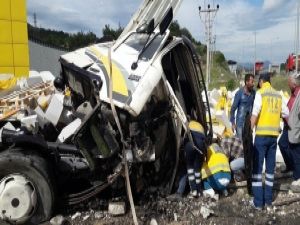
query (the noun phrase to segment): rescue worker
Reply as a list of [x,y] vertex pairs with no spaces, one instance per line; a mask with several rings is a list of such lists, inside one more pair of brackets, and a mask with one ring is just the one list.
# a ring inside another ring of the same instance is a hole
[[204,191],[203,192],[204,197],[208,197],[215,198],[215,191],[219,191],[223,192],[226,197],[228,195],[227,188],[228,184],[230,183],[231,177],[231,173],[228,159],[219,146],[215,143],[211,145],[210,145],[207,152],[207,157],[201,169],[201,174],[203,182]]
[[[251,130],[256,126],[256,132],[254,144],[254,155],[252,179],[252,189],[254,198],[253,205],[256,209],[262,210],[264,206],[271,206],[272,204],[273,185],[275,164],[276,158],[277,138],[279,134],[280,126],[280,115],[284,118],[288,117],[289,112],[286,105],[283,103],[281,95],[271,86],[270,79],[270,73],[266,73],[259,76],[262,83],[261,88],[256,92],[251,119]],[[264,188],[262,182],[262,173],[264,158],[266,163],[265,180]]]
[[[189,126],[195,147],[190,141],[186,141],[184,145],[184,149],[186,158],[187,172],[188,179],[190,186],[191,191],[188,197],[197,197],[201,195],[201,187],[200,189],[201,178],[199,168],[201,168],[204,157],[204,155],[206,148],[204,130],[202,125],[198,122],[194,120],[189,121]],[[200,153],[201,150],[203,154]]]

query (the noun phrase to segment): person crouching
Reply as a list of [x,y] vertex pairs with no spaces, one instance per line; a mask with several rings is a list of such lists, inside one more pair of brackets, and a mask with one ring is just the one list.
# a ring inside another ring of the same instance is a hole
[[[188,179],[191,191],[188,197],[193,197],[191,198],[197,197],[201,195],[201,178],[199,168],[201,168],[204,157],[203,153],[205,152],[206,148],[204,130],[201,124],[195,120],[191,120],[189,123],[189,129],[190,129],[194,144],[190,141],[186,141],[184,145],[184,149],[186,158],[187,171]],[[201,150],[202,154],[200,152]]]
[[204,190],[203,193],[204,197],[208,197],[215,198],[215,191],[221,191],[226,197],[228,194],[227,187],[230,182],[231,178],[231,172],[228,159],[221,149],[218,145],[214,143],[208,147],[207,156],[206,160],[203,164],[201,171],[202,178]]

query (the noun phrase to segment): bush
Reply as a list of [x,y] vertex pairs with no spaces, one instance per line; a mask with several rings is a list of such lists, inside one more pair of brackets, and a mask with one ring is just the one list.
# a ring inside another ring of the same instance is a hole
[[205,45],[199,44],[201,45],[197,45],[196,48],[197,53],[201,56],[207,55],[206,54],[207,49],[206,45]]
[[235,89],[236,85],[236,83],[234,79],[231,79],[227,81],[226,86],[227,90],[231,91]]
[[216,63],[220,64],[224,64],[226,62],[224,54],[218,51],[215,53],[215,59]]

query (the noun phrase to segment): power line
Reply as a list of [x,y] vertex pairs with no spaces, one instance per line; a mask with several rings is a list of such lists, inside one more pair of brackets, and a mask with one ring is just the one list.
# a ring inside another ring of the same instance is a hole
[[[204,24],[206,37],[207,49],[207,53],[206,72],[206,85],[207,89],[210,82],[210,69],[211,52],[212,36],[212,32],[213,22],[219,9],[219,7],[218,3],[215,9],[214,4],[213,2],[213,6],[212,8],[210,4],[208,4],[206,9],[202,9],[200,5],[199,8],[199,12],[200,18]],[[207,1],[204,1],[204,5],[206,2]]]

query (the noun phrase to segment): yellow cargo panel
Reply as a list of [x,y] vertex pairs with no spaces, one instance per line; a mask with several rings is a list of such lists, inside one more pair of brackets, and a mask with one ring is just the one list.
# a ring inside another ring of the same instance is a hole
[[[0,20],[0,43],[12,43],[12,37],[11,22],[7,20]],[[2,53],[1,51],[0,53]]]
[[21,77],[28,76],[29,72],[29,67],[15,67],[15,77],[19,78]]
[[27,23],[23,22],[17,22],[13,21],[12,24],[12,31],[13,43],[28,43],[28,36],[27,27]]
[[17,67],[18,66],[29,66],[29,58],[28,54],[29,50],[28,49],[28,45],[26,44],[13,44],[14,65]]
[[0,0],[0,74],[12,74],[16,77],[25,76],[29,76],[29,60],[28,37],[27,25],[26,4],[26,0]]
[[13,55],[13,51],[12,44],[0,44],[0,66],[9,67],[14,66]]
[[0,66],[0,74],[14,74],[14,67],[4,67]]
[[26,10],[26,4],[25,0],[11,0],[11,19],[15,21],[22,21],[26,22],[27,21]]
[[11,19],[11,15],[10,11],[11,13],[10,6],[10,0],[1,0],[0,15],[0,20],[5,20],[10,21]]

